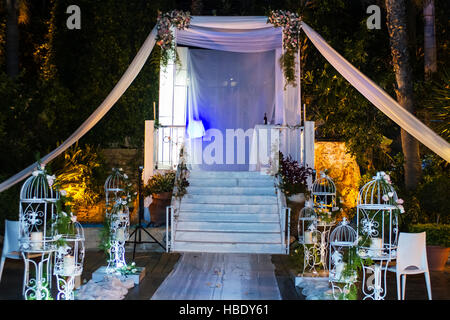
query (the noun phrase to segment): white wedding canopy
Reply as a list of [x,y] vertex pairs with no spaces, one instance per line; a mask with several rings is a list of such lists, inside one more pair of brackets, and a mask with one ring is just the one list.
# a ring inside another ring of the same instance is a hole
[[[187,45],[217,50],[239,52],[262,52],[274,49],[278,57],[281,53],[281,28],[273,28],[272,24],[267,24],[267,17],[220,17],[195,16],[191,18],[190,29],[178,31],[176,35],[177,43]],[[326,43],[326,41],[306,24],[302,22],[302,29],[324,57],[362,94],[378,108],[401,127],[445,160],[450,162],[450,144],[431,130],[410,113],[402,107],[391,97],[378,86],[355,68]],[[154,47],[157,31],[155,27],[151,32],[129,67],[111,92],[102,103],[86,121],[65,141],[57,148],[42,158],[42,162],[46,164],[62,153],[92,128],[111,108],[133,81],[142,68]],[[300,115],[299,106],[300,85],[295,88],[289,87],[285,90],[280,90],[279,86],[282,80],[275,80],[276,89],[274,121],[289,124],[298,124]],[[17,174],[0,184],[0,192],[8,188],[22,180],[32,173],[37,164],[34,163]],[[275,68],[278,70],[275,79],[283,79],[280,68]]]

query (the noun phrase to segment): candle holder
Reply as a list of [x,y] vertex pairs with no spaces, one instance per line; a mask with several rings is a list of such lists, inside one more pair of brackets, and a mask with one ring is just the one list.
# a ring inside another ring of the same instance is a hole
[[54,274],[56,275],[58,292],[57,297],[58,300],[74,300],[74,285],[75,277],[82,275],[85,253],[85,240],[84,231],[81,225],[76,221],[74,224],[75,234],[59,235],[56,236],[58,248],[55,254]]
[[[55,177],[48,175],[43,165],[39,165],[29,178],[23,184],[20,192],[19,213],[19,251],[21,252],[25,266],[23,286],[23,295],[26,300],[37,300],[50,299],[51,279],[51,257],[56,248],[54,238],[54,230],[51,222],[56,218],[56,203],[60,197],[59,192],[53,188],[53,184]],[[35,278],[29,278],[29,270],[30,264],[34,267],[35,273]],[[38,257],[34,261],[32,257]]]
[[317,274],[316,267],[320,265],[320,245],[317,240],[321,238],[320,232],[317,228],[317,216],[315,211],[308,202],[305,207],[301,210],[299,214],[298,225],[298,236],[299,242],[303,247],[304,256],[303,273],[304,275],[306,270],[315,274]]
[[354,262],[354,254],[357,243],[357,234],[354,228],[352,228],[346,218],[344,217],[342,221],[330,234],[329,261],[329,278],[332,288],[332,294],[334,299],[338,299],[340,296],[346,299],[351,288],[357,280],[357,273],[355,269],[351,267]]

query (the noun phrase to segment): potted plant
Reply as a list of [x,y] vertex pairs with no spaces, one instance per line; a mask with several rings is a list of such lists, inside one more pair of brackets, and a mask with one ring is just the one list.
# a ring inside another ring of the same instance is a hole
[[415,233],[426,232],[427,254],[428,265],[430,270],[435,271],[443,271],[448,259],[450,251],[450,224],[416,224],[410,226],[409,231]]
[[[411,225],[409,228],[410,232],[426,232],[427,252],[427,258],[430,270],[441,271],[443,270],[448,259],[450,251],[450,224],[447,224],[449,214],[447,206],[447,202],[450,196],[450,178],[447,171],[440,169],[437,165],[433,165],[426,169],[426,174],[424,176],[424,182],[419,186],[417,195],[420,201],[420,208],[426,219],[424,224]],[[432,171],[429,174],[427,171]]]
[[291,234],[295,234],[296,230],[297,222],[300,211],[304,206],[305,200],[308,194],[307,177],[313,174],[313,169],[300,166],[297,161],[293,160],[291,156],[284,157],[283,153],[279,151],[279,168],[276,175],[279,179],[279,189],[283,192],[287,199],[287,204],[291,209],[291,221],[296,222],[291,224]]
[[175,182],[175,171],[169,171],[165,173],[158,173],[152,176],[148,181],[144,188],[144,196],[150,196],[151,194],[153,200],[149,208],[151,219],[151,223],[156,226],[164,225],[166,221],[166,207],[170,205]]

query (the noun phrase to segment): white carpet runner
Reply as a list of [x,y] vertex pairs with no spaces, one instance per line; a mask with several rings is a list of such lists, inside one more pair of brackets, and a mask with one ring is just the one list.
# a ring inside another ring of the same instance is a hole
[[271,261],[271,255],[259,254],[219,253],[184,253],[171,272],[154,294],[151,300],[282,300],[274,272],[275,268]]

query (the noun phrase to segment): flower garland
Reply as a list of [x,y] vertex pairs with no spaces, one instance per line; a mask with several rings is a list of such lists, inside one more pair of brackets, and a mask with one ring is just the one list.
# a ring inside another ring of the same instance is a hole
[[282,66],[286,82],[285,86],[289,84],[295,87],[296,85],[295,55],[298,51],[300,41],[299,37],[301,26],[301,17],[299,17],[297,13],[283,10],[273,10],[268,18],[267,23],[271,23],[275,28],[279,27],[283,27],[283,47],[284,51],[280,59],[280,62]]
[[373,179],[377,180],[380,182],[382,189],[385,193],[382,196],[382,200],[386,203],[384,204],[389,204],[397,207],[401,214],[405,212],[404,206],[403,208],[404,200],[400,198],[396,199],[394,198],[395,192],[395,190],[390,179],[389,175],[382,171],[377,173],[377,174]]
[[175,27],[179,30],[183,30],[189,27],[191,18],[190,13],[179,10],[174,10],[169,12],[165,13],[158,11],[157,24],[157,29],[156,44],[161,47],[161,60],[164,67],[168,64],[169,60],[175,55],[178,62],[178,56],[175,49],[174,36],[171,27]]

